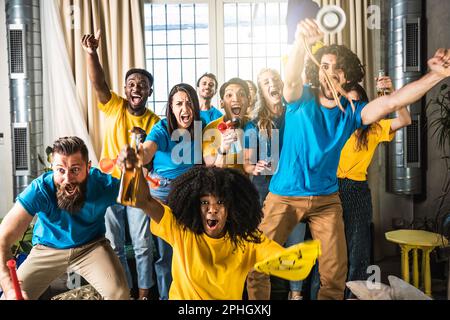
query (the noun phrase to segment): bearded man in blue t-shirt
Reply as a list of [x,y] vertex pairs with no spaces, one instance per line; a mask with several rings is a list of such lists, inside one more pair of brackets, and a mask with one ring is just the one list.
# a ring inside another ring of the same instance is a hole
[[[320,67],[309,60],[306,69],[306,76],[316,88],[303,84],[302,73],[304,68],[305,44],[309,47],[324,37],[314,20],[306,19],[298,24],[296,38],[287,61],[283,95],[286,103],[285,128],[279,164],[270,184],[269,193],[264,204],[264,218],[259,228],[271,239],[283,244],[294,227],[301,221],[308,221],[313,238],[321,241],[322,254],[319,260],[319,269],[321,286],[318,295],[318,299],[343,299],[347,269],[347,254],[341,204],[338,193],[337,170],[341,151],[351,134],[360,127],[369,125],[402,108],[415,102],[425,95],[431,88],[450,75],[450,50],[439,49],[433,58],[428,61],[430,71],[420,79],[409,84],[390,95],[378,98],[367,104],[359,101],[353,101],[353,106],[348,99],[339,94],[338,98],[343,110],[338,107],[331,88],[325,78],[326,72],[336,88],[342,87],[343,91],[362,80],[364,76],[364,70],[358,57],[346,47],[336,45],[323,47],[314,55]],[[270,299],[270,282],[267,276],[252,271],[249,275],[247,288],[250,299]]]
[[129,291],[124,271],[119,260],[105,237],[105,217],[106,208],[115,203],[119,189],[119,180],[102,173],[97,168],[91,168],[86,144],[79,137],[63,137],[53,143],[52,170],[35,179],[17,198],[15,204],[5,217],[0,227],[0,284],[6,299],[15,299],[15,294],[6,263],[11,256],[10,249],[13,243],[21,237],[36,215],[37,218],[33,231],[33,247],[29,255],[18,270],[18,277],[26,299],[38,299],[50,284],[54,280],[69,270],[74,272],[85,278],[105,299],[129,299]]

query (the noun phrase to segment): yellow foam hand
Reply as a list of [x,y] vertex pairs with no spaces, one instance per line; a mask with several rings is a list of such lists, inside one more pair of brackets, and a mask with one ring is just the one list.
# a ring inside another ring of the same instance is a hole
[[308,276],[321,253],[320,241],[316,240],[312,240],[297,244],[288,248],[281,253],[271,257],[254,265],[255,270],[259,272],[289,280],[294,281],[304,280]]

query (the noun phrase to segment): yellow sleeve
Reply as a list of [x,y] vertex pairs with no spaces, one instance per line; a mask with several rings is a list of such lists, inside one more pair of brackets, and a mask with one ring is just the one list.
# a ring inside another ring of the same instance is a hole
[[261,239],[262,240],[260,244],[256,245],[256,259],[255,263],[262,261],[268,258],[278,254],[285,250],[281,245],[274,241],[269,239],[264,235],[263,236],[262,234]]
[[154,125],[160,121],[161,120],[159,116],[154,113],[153,111],[149,110],[151,113],[150,124],[150,128],[148,132],[147,131],[147,135],[149,134]]
[[393,119],[384,119],[386,120],[381,120],[380,119],[379,124],[381,127],[381,131],[379,131],[379,142],[388,142],[392,141],[395,136],[395,132],[393,133],[391,133],[391,126]]
[[168,243],[168,244],[173,245],[175,241],[175,235],[180,233],[180,226],[177,224],[175,219],[171,210],[168,206],[163,205],[164,207],[164,213],[159,223],[157,223],[153,220],[151,220],[150,225],[151,232],[155,235],[159,237]]
[[117,112],[117,108],[122,107],[123,104],[126,100],[118,95],[112,91],[111,92],[111,98],[106,104],[98,103],[98,107],[101,111],[107,115],[114,114],[114,116]]

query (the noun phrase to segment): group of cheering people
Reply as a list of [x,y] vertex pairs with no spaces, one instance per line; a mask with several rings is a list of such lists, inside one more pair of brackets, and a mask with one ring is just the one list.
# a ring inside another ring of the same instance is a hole
[[[296,37],[285,66],[284,83],[276,69],[263,69],[258,75],[256,89],[240,78],[230,79],[219,88],[220,104],[224,114],[210,104],[218,86],[215,75],[208,73],[198,79],[196,91],[190,84],[181,83],[174,86],[169,93],[165,118],[161,120],[145,106],[152,93],[153,75],[142,69],[130,69],[125,76],[125,99],[110,90],[97,54],[100,34],[83,36],[81,42],[86,54],[90,79],[97,94],[100,110],[106,115],[106,127],[101,158],[117,159],[117,165],[109,175],[91,166],[86,145],[79,137],[61,137],[53,143],[52,170],[35,179],[19,196],[0,226],[0,283],[5,299],[15,299],[15,293],[6,263],[11,256],[10,248],[22,235],[37,214],[33,232],[33,249],[17,271],[23,293],[27,299],[38,299],[53,281],[70,269],[83,277],[106,299],[129,299],[132,282],[125,253],[126,219],[136,259],[138,294],[139,299],[147,299],[155,275],[160,299],[242,299],[245,285],[249,300],[270,300],[270,277],[252,269],[255,263],[284,252],[284,247],[302,241],[306,222],[313,238],[320,241],[322,253],[318,260],[320,283],[318,299],[344,299],[345,281],[365,279],[370,257],[370,226],[372,215],[371,197],[367,182],[367,169],[379,143],[392,140],[396,131],[411,122],[407,106],[418,100],[440,81],[450,76],[450,50],[440,49],[428,62],[429,72],[420,79],[394,91],[389,77],[379,77],[377,85],[392,92],[369,102],[364,90],[359,84],[365,76],[364,68],[356,55],[343,45],[322,46],[314,55],[320,66],[306,58],[305,44],[312,46],[324,37],[315,22],[307,19],[298,24]],[[144,169],[137,171],[142,177],[136,190],[135,207],[124,206],[116,202],[119,191],[121,170],[139,168],[141,163]],[[130,147],[130,131],[142,133],[145,138],[136,150]],[[290,298],[295,299],[301,295],[300,283],[292,283]],[[338,103],[332,87],[341,88]],[[158,255],[153,260],[153,242]],[[158,184],[147,184],[146,176]],[[257,90],[257,100],[249,93]],[[396,118],[384,119],[395,112]],[[251,111],[252,101],[257,103]]]

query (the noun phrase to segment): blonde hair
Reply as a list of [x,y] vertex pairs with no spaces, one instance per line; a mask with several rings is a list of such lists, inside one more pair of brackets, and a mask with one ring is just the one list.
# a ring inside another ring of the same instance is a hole
[[274,121],[275,115],[270,109],[267,105],[261,89],[261,85],[260,83],[262,74],[267,72],[271,72],[272,74],[276,75],[281,79],[280,73],[277,70],[269,68],[264,68],[258,73],[257,80],[257,84],[258,88],[257,95],[257,101],[254,109],[251,114],[251,119],[257,119],[257,126],[260,132],[265,129],[268,137],[271,138],[272,129],[275,127]]

